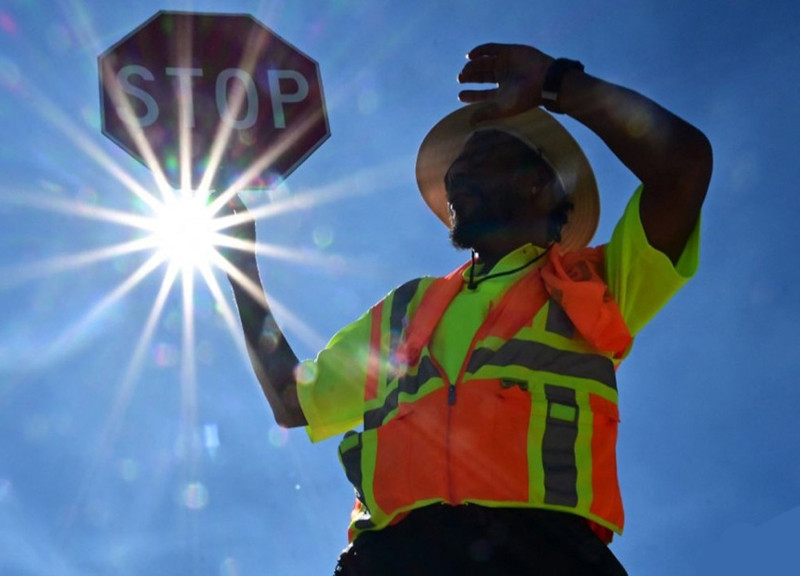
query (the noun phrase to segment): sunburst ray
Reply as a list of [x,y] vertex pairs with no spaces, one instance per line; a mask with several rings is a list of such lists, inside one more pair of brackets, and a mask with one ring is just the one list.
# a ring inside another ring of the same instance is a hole
[[49,276],[53,274],[70,271],[86,267],[101,262],[111,260],[126,255],[147,250],[153,248],[153,240],[149,238],[142,238],[95,249],[53,257],[26,264],[0,269],[0,289],[7,289],[34,280]]
[[[177,268],[168,267],[137,342],[119,385],[111,407],[105,418],[98,439],[98,444],[92,452],[90,462],[83,473],[74,500],[76,504],[83,502],[91,491],[96,477],[98,468],[106,462],[113,449],[120,430],[125,420],[125,415],[135,389],[135,384],[141,370],[146,352],[151,344],[157,323],[161,317],[167,298],[177,275]],[[68,531],[69,523],[68,518],[61,530]]]
[[161,258],[154,254],[141,265],[119,285],[97,303],[80,319],[71,325],[46,348],[45,355],[54,354],[72,345],[104,312],[130,292],[163,262]]
[[316,331],[294,314],[287,307],[283,305],[273,296],[267,297],[260,287],[245,275],[242,271],[220,255],[215,255],[214,260],[215,264],[227,273],[231,279],[239,285],[256,301],[269,306],[273,312],[285,320],[284,324],[287,330],[296,334],[305,345],[312,349],[319,349],[324,346],[325,341]]

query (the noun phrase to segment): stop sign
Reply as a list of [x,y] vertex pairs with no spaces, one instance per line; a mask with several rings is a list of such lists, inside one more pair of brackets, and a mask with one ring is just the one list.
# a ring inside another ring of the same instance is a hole
[[286,177],[330,135],[317,63],[249,15],[213,14],[160,11],[98,57],[101,90],[102,132],[156,172],[162,171],[171,186],[196,188],[209,167],[218,167],[224,184],[245,173],[250,186],[268,186],[277,177]]

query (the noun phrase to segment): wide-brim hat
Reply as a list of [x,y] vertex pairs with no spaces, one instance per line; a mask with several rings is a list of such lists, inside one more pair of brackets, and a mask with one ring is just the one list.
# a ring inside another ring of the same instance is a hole
[[561,232],[560,244],[563,250],[575,250],[587,246],[594,235],[599,221],[600,205],[597,186],[593,171],[585,155],[578,144],[565,128],[548,113],[538,108],[534,108],[518,115],[478,122],[472,122],[473,115],[483,104],[471,104],[458,109],[448,115],[435,125],[424,139],[419,150],[416,165],[416,176],[419,189],[427,205],[446,226],[451,227],[444,181],[446,172],[461,151],[468,137],[477,130],[494,128],[508,132],[522,139],[538,151],[554,170],[563,183],[564,189],[574,206]]

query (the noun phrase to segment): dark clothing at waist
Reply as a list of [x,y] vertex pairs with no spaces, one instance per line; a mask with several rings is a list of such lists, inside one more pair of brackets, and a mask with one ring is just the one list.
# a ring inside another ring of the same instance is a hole
[[362,533],[341,556],[335,572],[336,576],[483,576],[627,576],[626,572],[610,550],[594,533],[583,518],[571,514],[538,509],[491,508],[475,505],[452,506],[446,505],[431,505],[411,512],[400,522],[381,530]]

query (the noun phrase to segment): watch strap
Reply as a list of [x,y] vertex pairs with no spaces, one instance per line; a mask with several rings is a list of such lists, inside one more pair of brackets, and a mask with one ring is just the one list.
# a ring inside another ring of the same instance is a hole
[[571,70],[577,70],[584,71],[584,66],[581,62],[564,58],[557,58],[551,65],[546,72],[541,95],[544,107],[548,110],[555,113],[564,114],[558,105],[557,101],[564,75]]

